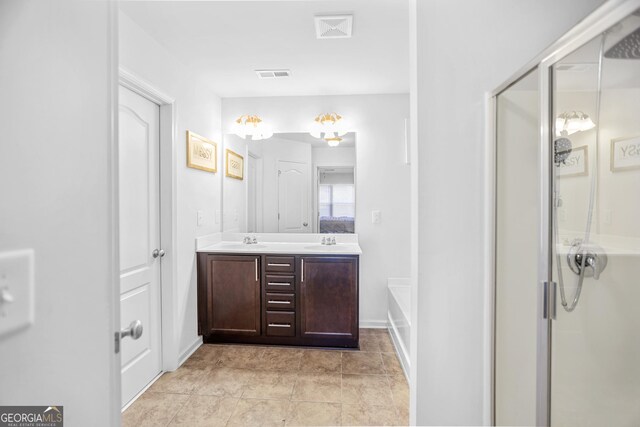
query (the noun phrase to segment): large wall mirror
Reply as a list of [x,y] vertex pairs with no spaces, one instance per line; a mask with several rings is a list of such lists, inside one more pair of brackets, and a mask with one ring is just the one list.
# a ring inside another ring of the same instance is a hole
[[352,132],[344,135],[339,145],[332,147],[324,140],[315,138],[306,133],[278,133],[269,139],[257,141],[246,140],[234,135],[225,135],[222,161],[224,170],[223,189],[223,231],[246,233],[355,233],[356,173],[356,134]]

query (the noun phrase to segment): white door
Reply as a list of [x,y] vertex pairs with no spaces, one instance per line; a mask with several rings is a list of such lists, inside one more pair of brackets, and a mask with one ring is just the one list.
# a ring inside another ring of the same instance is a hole
[[161,372],[160,269],[161,256],[154,257],[154,250],[160,247],[159,194],[159,106],[127,89],[120,87],[119,92],[119,206],[121,328],[127,328],[133,320],[141,320],[144,329],[140,339],[124,338],[121,343],[122,404],[126,404]]
[[309,164],[296,162],[283,161],[278,161],[278,202],[279,232],[290,233],[306,233],[310,232],[309,203],[310,200],[309,195],[310,190],[309,179]]
[[247,172],[248,186],[247,221],[247,233],[253,233],[257,232],[257,211],[258,207],[257,198],[257,159],[249,154],[248,159],[248,168]]

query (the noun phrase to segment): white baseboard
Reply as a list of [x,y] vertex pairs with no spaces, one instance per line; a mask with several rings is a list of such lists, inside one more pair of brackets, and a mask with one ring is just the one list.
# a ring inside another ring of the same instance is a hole
[[394,345],[395,350],[404,372],[406,378],[409,383],[410,362],[409,355],[406,349],[399,338],[396,328],[391,318],[389,318],[389,324],[388,329]]
[[389,326],[387,320],[360,320],[359,323],[360,328],[376,328],[385,329]]
[[178,362],[178,368],[203,344],[203,340],[201,336],[198,336],[196,340],[180,355]]

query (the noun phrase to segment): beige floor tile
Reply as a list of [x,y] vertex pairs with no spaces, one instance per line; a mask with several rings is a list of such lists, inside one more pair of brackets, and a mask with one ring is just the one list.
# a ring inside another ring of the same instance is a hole
[[189,367],[206,367],[204,368],[214,367],[217,363],[219,358],[222,353],[223,347],[218,345],[204,344],[196,350],[182,366]]
[[398,420],[397,425],[404,426],[409,426],[410,422],[409,413],[409,407],[408,405],[405,407],[396,407],[396,408],[398,415]]
[[198,387],[208,371],[209,370],[201,367],[187,366],[182,366],[175,371],[171,372],[166,372],[148,389],[152,392],[175,393],[190,394]]
[[395,353],[395,348],[390,337],[387,333],[376,336],[377,341],[381,351],[384,352],[391,353]]
[[342,372],[345,374],[359,374],[380,375],[384,375],[385,373],[380,353],[356,352],[343,352],[342,357]]
[[404,375],[396,375],[388,377],[390,387],[395,405],[399,408],[409,408],[409,387],[405,378]]
[[276,348],[266,348],[263,353],[257,369],[275,371],[288,371],[290,372],[299,370],[304,351],[300,349]]
[[184,394],[155,393],[147,391],[134,402],[124,413],[122,417],[122,425],[126,427],[167,426],[172,419],[189,398],[189,396]]
[[257,347],[236,345],[238,346],[225,346],[220,355],[218,361],[218,366],[222,367],[248,369],[255,369],[259,368],[260,360],[266,348]]
[[342,407],[342,425],[349,426],[394,426],[400,424],[400,419],[395,407],[391,406],[371,406],[365,405],[343,404]]
[[382,353],[381,355],[386,373],[389,375],[404,375],[404,372],[400,363],[395,353]]
[[286,400],[271,400],[249,399],[241,399],[238,403],[227,425],[230,426],[283,426],[286,418],[289,402]]
[[340,351],[304,350],[301,361],[300,371],[310,373],[341,373],[341,364],[342,354]]
[[387,329],[381,328],[361,328],[360,331],[360,336],[367,335],[382,335],[388,333]]
[[366,334],[360,336],[359,341],[360,351],[367,352],[380,352],[380,348],[378,338],[377,340],[377,335],[373,334]]
[[293,393],[291,400],[296,401],[331,402],[341,402],[341,374],[332,374],[317,373],[313,374],[299,374],[297,378]]
[[386,376],[365,375],[353,375],[343,374],[342,383],[342,403],[363,404],[375,406],[393,406],[393,400],[388,380]]
[[311,402],[291,402],[286,421],[286,426],[336,426],[341,425],[341,405],[337,403]]
[[248,384],[253,380],[254,372],[249,370],[232,368],[227,368],[223,367],[209,370],[204,374],[202,379],[197,388],[193,390],[193,394],[204,395],[233,397],[240,398]]
[[178,412],[171,422],[170,426],[184,426],[195,427],[206,426],[210,427],[225,426],[235,409],[239,399],[214,396],[202,396],[192,395],[189,399]]
[[242,396],[243,398],[264,399],[283,399],[290,400],[296,380],[296,374],[287,372],[254,371],[252,376],[246,387]]

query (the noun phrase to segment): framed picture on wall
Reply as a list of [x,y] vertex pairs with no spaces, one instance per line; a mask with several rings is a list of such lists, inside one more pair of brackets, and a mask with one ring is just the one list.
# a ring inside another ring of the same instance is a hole
[[556,165],[556,177],[567,177],[584,176],[588,175],[588,146],[582,146],[580,147],[573,148],[571,152],[564,162]]
[[633,137],[621,138],[611,140],[610,168],[612,172],[636,169],[640,169],[640,136]]
[[217,145],[216,143],[193,132],[187,130],[187,165],[188,167],[205,171],[216,173],[218,161],[217,154]]
[[226,149],[226,176],[232,178],[236,179],[243,180],[244,164],[244,158],[240,155],[232,151],[233,150]]

